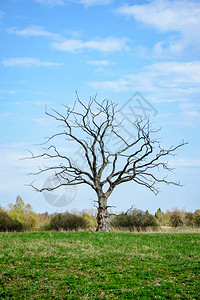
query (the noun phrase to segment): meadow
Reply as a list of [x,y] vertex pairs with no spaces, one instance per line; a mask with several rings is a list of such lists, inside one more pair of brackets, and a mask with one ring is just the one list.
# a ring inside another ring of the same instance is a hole
[[82,232],[25,232],[23,233],[0,233],[0,299],[200,299],[200,293],[200,235],[196,233],[185,234],[181,233],[120,233],[116,232],[108,233]]

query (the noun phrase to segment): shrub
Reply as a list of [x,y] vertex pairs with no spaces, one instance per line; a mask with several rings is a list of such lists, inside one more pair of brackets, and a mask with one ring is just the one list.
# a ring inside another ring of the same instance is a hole
[[16,219],[12,218],[5,212],[4,211],[0,211],[0,230],[1,232],[8,231],[23,231],[24,229],[24,227],[22,223]]
[[186,226],[191,226],[192,228],[194,224],[194,220],[195,214],[191,212],[187,212],[186,211],[185,216],[184,222]]
[[37,221],[36,217],[35,217],[32,215],[27,215],[29,216],[25,216],[24,219],[24,224],[27,228],[28,229],[37,227]]
[[169,222],[172,227],[176,227],[181,226],[183,225],[183,221],[182,219],[181,212],[179,210],[175,210],[171,213]]
[[195,226],[200,227],[200,210],[196,210],[194,216],[194,224]]
[[50,223],[46,222],[46,223],[40,226],[39,230],[42,231],[50,231],[51,230],[51,226]]
[[63,214],[61,213],[55,215],[50,222],[50,228],[53,230],[58,230],[62,229],[67,230],[78,230],[79,228],[83,228],[82,229],[87,227],[87,223],[85,219],[83,217],[75,215],[76,214],[71,214],[67,212]]
[[17,196],[16,203],[14,204],[9,204],[9,208],[8,212],[9,216],[13,219],[16,219],[24,225],[24,228],[28,229],[32,228],[37,227],[37,223],[36,214],[34,213],[30,204],[25,205],[25,204],[21,197],[19,196]]
[[94,217],[87,213],[84,213],[82,216],[83,220],[84,219],[86,223],[86,228],[90,229],[98,227],[97,226],[97,224],[96,217]]
[[122,214],[119,215],[114,217],[111,222],[111,226],[115,227],[116,228],[125,228],[131,230],[131,231],[135,229],[135,227],[138,231],[141,229],[143,230],[147,228],[148,227],[157,228],[158,226],[156,219],[153,215],[148,212],[144,212],[141,210],[134,209],[127,214],[122,213]]

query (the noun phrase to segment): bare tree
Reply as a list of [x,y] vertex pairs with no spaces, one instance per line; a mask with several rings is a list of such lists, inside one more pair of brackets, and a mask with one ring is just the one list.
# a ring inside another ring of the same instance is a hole
[[[110,231],[108,205],[108,198],[116,187],[121,184],[126,182],[133,181],[148,188],[156,195],[159,191],[157,183],[171,184],[180,186],[179,182],[170,181],[165,177],[157,177],[161,174],[156,170],[163,169],[166,171],[172,171],[165,160],[167,156],[174,155],[175,150],[187,143],[182,142],[176,146],[172,146],[168,149],[162,148],[158,140],[151,137],[159,131],[151,128],[149,120],[137,119],[134,124],[137,134],[136,138],[130,142],[127,142],[126,138],[119,133],[118,128],[123,125],[115,122],[118,113],[116,105],[107,99],[100,103],[95,98],[91,98],[87,106],[77,96],[77,100],[72,108],[64,106],[66,110],[64,114],[54,110],[50,113],[46,111],[47,115],[60,122],[62,130],[48,138],[45,142],[49,144],[44,153],[36,156],[32,154],[31,158],[44,158],[60,160],[59,164],[50,167],[44,166],[35,174],[39,174],[50,171],[54,171],[55,176],[59,183],[53,187],[46,187],[38,188],[32,182],[31,186],[37,191],[41,192],[54,190],[62,186],[86,184],[92,188],[96,193],[97,197],[98,209],[97,219],[98,223],[97,231],[102,231],[106,232]],[[73,141],[80,146],[83,151],[85,163],[84,167],[77,166],[70,157],[70,153],[64,155],[55,144],[55,138],[62,137],[66,138],[68,142]],[[106,139],[113,136],[122,143],[120,150],[116,151],[108,150],[106,146]]]

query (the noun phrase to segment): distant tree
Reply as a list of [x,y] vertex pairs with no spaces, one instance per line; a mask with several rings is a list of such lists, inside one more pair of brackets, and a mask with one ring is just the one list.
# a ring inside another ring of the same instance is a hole
[[195,211],[194,218],[194,225],[198,227],[200,227],[200,210],[199,209]]
[[50,229],[57,230],[62,230],[60,229],[67,230],[74,230],[83,229],[87,227],[87,225],[86,221],[83,217],[75,215],[76,214],[71,214],[68,212],[64,213],[59,213],[57,214],[51,219],[50,224]]
[[168,210],[166,210],[166,212],[164,214],[162,225],[167,226],[169,225],[170,216],[171,212]]
[[131,231],[135,229],[140,230],[144,230],[148,227],[156,228],[158,227],[155,216],[154,216],[148,212],[149,211],[144,212],[141,210],[136,209],[132,209],[127,212],[128,213],[123,213],[123,212],[119,215],[115,216],[112,220],[112,226],[116,228],[120,228],[125,229],[125,228]]
[[85,212],[82,216],[86,223],[86,228],[90,229],[91,227],[91,229],[97,226],[96,218],[92,217],[90,214],[86,213]]
[[16,219],[12,218],[4,211],[0,211],[0,232],[13,231],[23,231],[24,229],[24,227],[22,223]]
[[157,212],[156,210],[155,216],[157,220],[160,225],[163,223],[164,214],[161,210],[160,207],[158,210],[157,208]]
[[15,204],[9,204],[8,209],[8,213],[11,218],[16,219],[23,224],[28,228],[36,227],[37,225],[37,223],[36,214],[34,213],[30,204],[25,205],[25,204],[21,197],[19,196],[17,196]]
[[195,214],[191,212],[186,212],[185,215],[184,222],[186,226],[190,226],[193,227],[194,225]]
[[[43,173],[54,171],[58,184],[53,187],[46,187],[38,188],[33,182],[31,185],[35,190],[41,192],[54,190],[63,186],[86,184],[95,191],[97,198],[97,206],[98,210],[97,219],[97,231],[109,231],[110,227],[109,223],[108,200],[114,189],[121,184],[132,181],[147,188],[155,194],[159,192],[157,184],[162,183],[180,186],[180,182],[174,182],[169,180],[165,177],[159,177],[162,173],[157,170],[171,171],[165,159],[169,156],[173,155],[176,150],[186,144],[184,142],[166,149],[161,146],[158,140],[152,138],[158,131],[151,128],[149,120],[136,120],[134,124],[137,135],[136,139],[129,142],[126,141],[126,137],[121,134],[119,130],[122,125],[115,122],[118,112],[115,104],[106,99],[101,102],[97,102],[96,98],[90,100],[87,106],[77,97],[77,101],[72,108],[66,106],[63,114],[54,110],[52,113],[46,112],[46,114],[61,124],[62,131],[56,133],[49,137],[46,141],[49,145],[43,154],[36,156],[32,154],[31,158],[46,158],[52,160],[52,166],[48,166],[40,167],[36,175]],[[64,153],[56,147],[55,139],[62,137],[68,142],[72,141],[81,147],[84,157],[84,168],[77,166],[70,157],[69,153]],[[115,139],[122,144],[121,149],[117,151],[106,149],[106,140],[108,136]],[[53,165],[53,159],[56,159],[56,164]]]
[[35,216],[37,220],[38,226],[43,226],[45,224],[49,224],[50,221],[53,216],[49,214],[48,215],[45,213],[39,213],[35,215]]
[[176,210],[173,211],[170,216],[169,222],[172,227],[176,227],[184,225],[183,224],[183,222],[182,218],[181,213],[180,211],[176,209]]

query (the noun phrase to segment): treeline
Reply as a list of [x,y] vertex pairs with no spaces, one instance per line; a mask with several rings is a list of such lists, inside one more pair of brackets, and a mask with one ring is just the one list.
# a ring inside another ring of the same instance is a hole
[[8,209],[3,209],[0,205],[0,231],[15,231],[38,230],[44,231],[51,230],[77,230],[81,229],[88,230],[93,230],[97,225],[95,210],[87,210],[77,211],[75,210],[71,213],[67,212],[65,213],[61,213],[49,214],[48,212],[42,213],[35,213],[32,208],[30,204],[25,204],[21,197],[17,196],[15,204],[9,204]]
[[171,211],[169,210],[168,209],[165,213],[161,211],[160,207],[155,214],[155,216],[157,220],[158,225],[163,226],[169,226],[174,227],[183,226],[196,227],[200,227],[200,209],[197,209],[194,213],[190,212],[186,212],[185,210],[180,210],[176,208]]
[[[0,206],[0,231],[15,231],[38,230],[42,231],[53,230],[58,230],[56,231],[65,230],[67,231],[72,230],[95,230],[97,226],[96,214],[96,210],[92,209],[79,211],[75,210],[71,212],[48,214],[48,212],[44,213],[35,213],[30,204],[25,204],[20,196],[18,196],[15,204],[9,204],[8,209],[5,210]],[[156,211],[155,215],[149,213],[149,211],[144,212],[135,208],[119,214],[111,214],[110,221],[112,230],[144,231],[149,228],[156,230],[161,226],[165,226],[176,227],[181,226],[200,227],[200,209],[196,210],[194,213],[176,209],[168,210],[164,213],[160,208]]]

